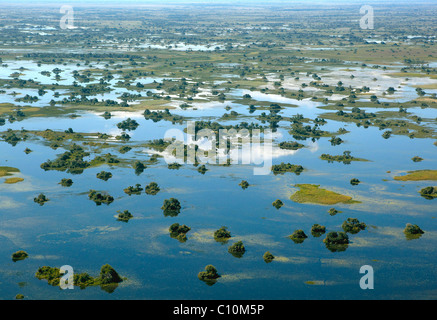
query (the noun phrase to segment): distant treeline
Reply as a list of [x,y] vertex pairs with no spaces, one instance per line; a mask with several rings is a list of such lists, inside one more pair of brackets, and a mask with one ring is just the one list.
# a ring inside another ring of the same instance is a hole
[[88,53],[84,54],[76,53],[53,53],[45,52],[43,53],[28,53],[23,55],[23,57],[28,58],[58,58],[69,59],[67,58],[74,59],[141,59],[143,56],[129,54],[111,53]]

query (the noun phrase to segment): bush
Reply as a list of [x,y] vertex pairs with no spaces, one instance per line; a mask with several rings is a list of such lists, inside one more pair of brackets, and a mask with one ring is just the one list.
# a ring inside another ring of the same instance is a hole
[[264,261],[267,263],[268,263],[272,262],[275,258],[268,250],[263,256]]
[[245,248],[242,241],[239,241],[235,243],[228,248],[228,252],[232,254],[235,257],[240,258],[244,255],[245,251]]

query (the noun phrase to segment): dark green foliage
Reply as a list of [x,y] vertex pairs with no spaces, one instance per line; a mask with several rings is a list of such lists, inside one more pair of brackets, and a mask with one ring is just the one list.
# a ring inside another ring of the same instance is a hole
[[26,252],[22,250],[18,251],[12,254],[12,261],[14,262],[26,259],[28,256],[27,252]]
[[164,200],[163,206],[161,208],[163,211],[165,216],[169,216],[173,217],[178,215],[179,214],[181,209],[181,205],[179,201],[178,200],[174,198],[172,198]]
[[239,241],[235,243],[228,248],[228,252],[232,254],[235,257],[240,258],[244,255],[245,251],[246,251],[242,241]]
[[161,190],[156,182],[151,182],[150,184],[146,186],[145,191],[146,194],[151,195],[155,195]]
[[231,238],[231,234],[230,231],[227,230],[227,227],[223,226],[222,227],[215,231],[214,234],[214,238],[215,240],[220,242],[224,242],[228,241],[229,238]]
[[70,149],[70,150],[60,155],[59,155],[57,159],[53,161],[49,160],[42,164],[41,163],[41,168],[45,170],[53,170],[66,171],[74,174],[78,174],[82,173],[84,169],[90,166],[90,163],[84,160],[84,158],[90,155],[87,151],[86,153],[83,148],[75,144],[73,144]]
[[283,202],[281,200],[278,199],[276,200],[271,204],[277,209],[279,209],[283,206]]
[[187,241],[187,237],[186,234],[192,229],[185,225],[180,225],[177,223],[173,223],[169,228],[170,236],[173,238],[177,239],[181,242],[185,242]]
[[405,235],[407,240],[411,240],[420,238],[425,232],[417,225],[415,225],[408,223],[403,231]]
[[144,164],[139,161],[136,161],[133,166],[134,170],[135,168],[135,173],[138,175],[142,173],[146,167]]
[[106,284],[119,283],[123,281],[121,277],[119,275],[115,270],[115,269],[108,264],[106,264],[101,267],[101,269],[99,277],[99,282],[102,284]]
[[121,154],[124,154],[130,151],[132,148],[128,146],[124,146],[120,148],[119,151]]
[[295,230],[292,235],[289,236],[290,239],[294,242],[298,244],[303,243],[306,238],[308,238],[308,237],[304,232],[303,230],[299,229],[297,230]]
[[326,227],[318,224],[314,224],[311,229],[311,234],[315,237],[319,237],[325,233],[326,231]]
[[41,193],[38,197],[34,198],[34,202],[40,204],[40,206],[44,205],[44,203],[49,201],[49,200],[45,195]]
[[100,205],[103,203],[107,204],[108,205],[114,201],[114,198],[111,196],[107,194],[101,193],[91,189],[88,195],[89,199],[95,202],[97,204],[95,205]]
[[176,115],[172,115],[168,109],[163,110],[165,111],[155,111],[145,110],[143,114],[145,119],[149,119],[153,121],[154,122],[158,122],[162,120],[165,120],[170,121],[174,124],[175,123],[182,123],[182,122],[184,118],[181,116]]
[[124,189],[124,192],[129,195],[135,194],[139,195],[143,190],[143,188],[141,188],[141,184],[136,184],[135,187],[131,186],[127,187],[129,188]]
[[242,180],[239,185],[240,186],[243,188],[241,189],[245,189],[249,187],[249,184],[246,180]]
[[263,256],[264,261],[267,263],[271,263],[275,258],[268,250]]
[[130,118],[127,119],[117,124],[117,127],[122,130],[126,130],[131,131],[135,130],[139,125],[136,120],[134,120]]
[[96,175],[98,179],[100,179],[106,181],[110,179],[111,177],[112,179],[112,173],[110,172],[102,171]]
[[199,272],[198,277],[200,280],[204,281],[207,285],[211,285],[215,284],[217,280],[220,276],[218,273],[216,268],[212,265],[208,265],[205,267],[205,271]]
[[126,210],[118,214],[117,220],[125,222],[127,222],[134,217],[133,216],[128,210]]
[[337,252],[344,251],[346,250],[349,243],[349,239],[348,235],[344,232],[329,232],[326,237],[323,241],[324,242],[326,247],[332,252]]
[[421,196],[427,199],[431,200],[435,198],[437,198],[437,187],[430,186],[422,189],[420,191]]
[[208,170],[205,165],[201,165],[197,170],[199,173],[204,174],[207,172],[205,171],[209,171]]
[[280,149],[293,150],[297,150],[304,147],[304,145],[299,143],[295,141],[293,142],[283,142],[279,143],[279,147]]
[[73,185],[73,183],[72,179],[67,179],[65,178],[61,180],[60,184],[65,187],[69,187]]
[[330,141],[332,146],[336,146],[339,145],[344,142],[341,138],[333,136],[329,141]]
[[171,163],[173,164],[168,164],[168,169],[179,169],[182,165],[178,163]]
[[358,180],[360,179],[354,178],[350,180],[350,184],[355,186],[356,185],[357,185],[362,181]]
[[412,158],[412,161],[415,162],[419,162],[423,161],[423,158],[419,157],[420,156],[416,156]]
[[271,171],[272,169],[273,174],[277,175],[278,174],[283,174],[287,172],[291,172],[297,174],[295,175],[299,175],[304,169],[302,166],[298,165],[293,165],[289,163],[282,163],[278,165],[273,165]]
[[332,216],[334,216],[340,212],[341,211],[339,211],[334,208],[330,208],[328,211],[328,213]]
[[361,222],[359,222],[359,220],[355,218],[348,218],[347,220],[343,222],[342,227],[343,230],[347,233],[355,234],[361,231],[366,229],[366,224]]
[[27,148],[23,151],[27,154],[29,154],[33,151],[31,149]]
[[333,156],[328,154],[322,154],[320,158],[323,160],[326,160],[331,163],[335,161],[338,162],[342,162],[345,164],[350,164],[351,162],[352,161],[357,160],[361,160],[351,156],[350,151],[345,151],[344,150],[343,155],[337,155]]

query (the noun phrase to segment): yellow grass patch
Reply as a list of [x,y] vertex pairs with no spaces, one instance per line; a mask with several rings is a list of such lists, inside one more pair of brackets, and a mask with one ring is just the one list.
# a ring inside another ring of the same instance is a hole
[[433,180],[437,180],[437,170],[419,170],[415,171],[409,171],[407,175],[394,177],[395,180],[402,181],[412,181]]
[[13,184],[18,183],[24,181],[24,179],[23,178],[13,177],[14,178],[9,178],[4,181],[4,183],[9,184]]
[[360,203],[357,201],[352,200],[352,197],[344,195],[331,191],[324,189],[319,188],[319,185],[305,184],[298,184],[294,186],[301,188],[295,193],[291,196],[291,200],[300,203],[310,203],[326,205],[331,205],[339,203],[345,203],[349,204],[354,203]]

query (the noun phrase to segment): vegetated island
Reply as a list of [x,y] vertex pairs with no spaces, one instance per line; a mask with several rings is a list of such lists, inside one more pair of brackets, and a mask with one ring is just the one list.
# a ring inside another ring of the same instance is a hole
[[206,283],[206,284],[211,286],[212,285],[216,283],[218,278],[221,277],[218,273],[216,268],[212,265],[208,265],[205,267],[205,271],[203,271],[199,272],[198,277],[198,278]]
[[319,188],[319,185],[307,184],[296,184],[295,186],[301,189],[295,193],[291,196],[291,200],[300,203],[310,203],[326,205],[330,205],[339,203],[350,204],[359,203],[361,202],[352,199],[352,197],[344,195],[331,191],[325,189]]
[[[121,278],[114,268],[107,264],[106,264],[101,267],[100,274],[98,277],[93,277],[86,273],[75,274],[73,279],[74,285],[79,287],[83,289],[90,286],[100,286],[103,290],[111,292],[115,289],[117,284],[125,280],[126,279]],[[43,279],[47,280],[49,285],[56,286],[60,285],[60,280],[62,276],[60,269],[55,267],[44,266],[39,268],[35,275],[37,279],[41,280]]]
[[342,162],[345,164],[349,164],[353,161],[368,161],[370,160],[359,158],[357,158],[352,156],[350,151],[345,151],[344,150],[343,155],[336,155],[322,154],[320,157],[320,159],[325,160],[331,163],[336,162]]
[[431,186],[421,189],[420,192],[421,196],[427,199],[432,199],[437,198],[437,187],[435,186]]
[[394,180],[401,181],[412,181],[433,180],[437,180],[437,170],[417,170],[415,171],[408,171],[408,174],[403,176],[396,176],[395,175]]
[[405,235],[407,240],[411,240],[420,238],[425,232],[417,225],[412,225],[414,224],[407,223],[405,228],[403,232],[404,232]]
[[301,165],[295,165],[288,163],[284,163],[283,161],[281,164],[277,165],[273,165],[271,169],[274,175],[281,174],[283,174],[287,172],[291,172],[297,174],[295,175],[299,175],[304,169]]

